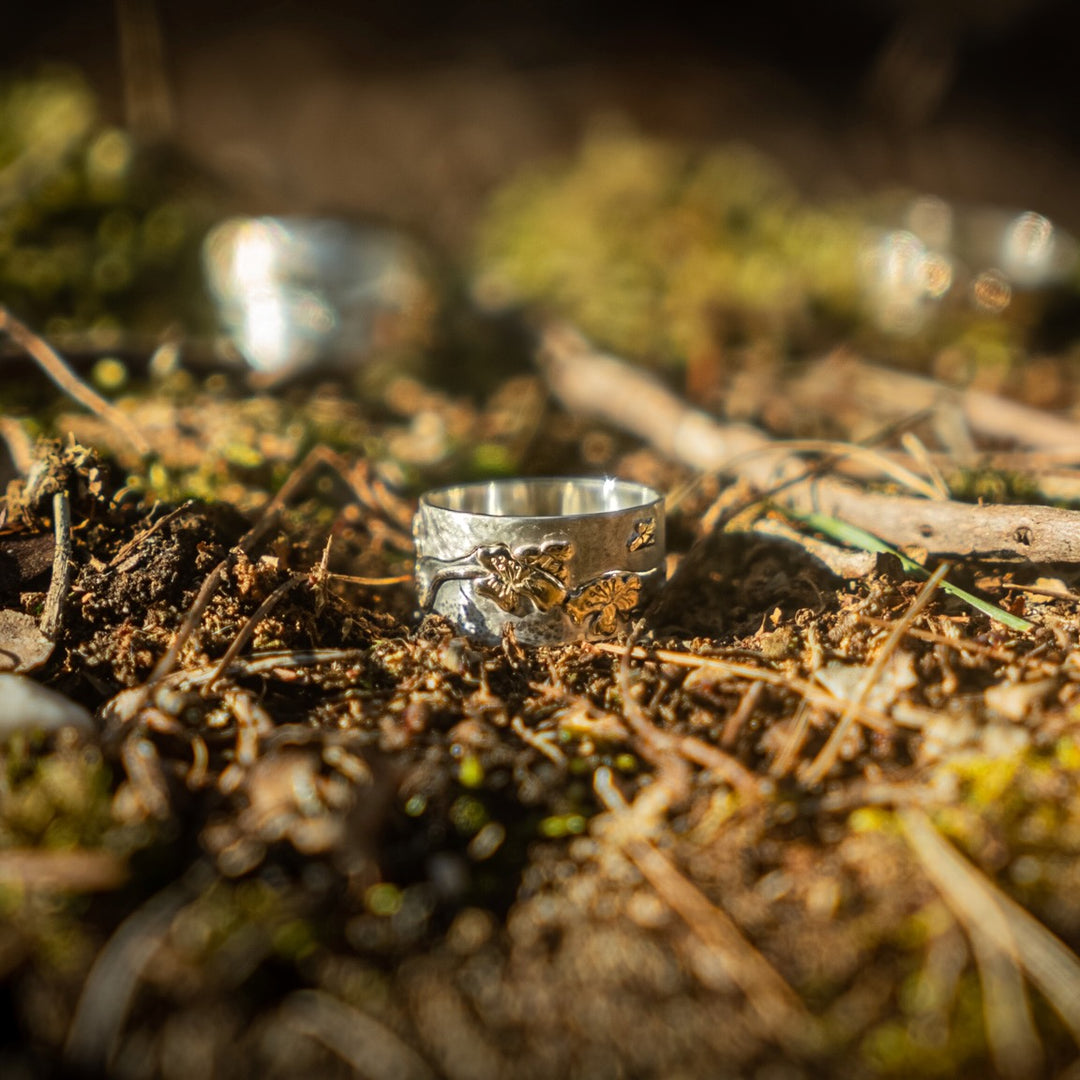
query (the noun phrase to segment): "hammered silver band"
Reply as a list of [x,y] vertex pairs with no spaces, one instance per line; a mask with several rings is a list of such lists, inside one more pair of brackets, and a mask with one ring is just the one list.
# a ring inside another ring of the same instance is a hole
[[445,616],[461,633],[482,641],[499,641],[505,625],[512,623],[517,639],[524,644],[550,644],[611,636],[626,627],[636,611],[648,603],[663,582],[665,549],[663,497],[647,485],[611,478],[528,478],[455,485],[426,493],[421,499],[414,522],[417,591],[421,609]]

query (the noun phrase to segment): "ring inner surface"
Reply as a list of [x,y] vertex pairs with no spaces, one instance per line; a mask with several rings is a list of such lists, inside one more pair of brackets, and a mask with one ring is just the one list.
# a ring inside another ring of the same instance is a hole
[[559,517],[607,513],[635,508],[655,502],[660,495],[645,485],[622,480],[595,478],[547,478],[543,479],[502,480],[456,486],[428,493],[423,500],[435,508],[452,511],[493,516],[522,517]]

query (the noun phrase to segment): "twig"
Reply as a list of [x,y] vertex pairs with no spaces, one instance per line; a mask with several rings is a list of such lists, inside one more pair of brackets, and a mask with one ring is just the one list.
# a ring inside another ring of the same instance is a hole
[[769,774],[775,779],[782,779],[790,772],[804,743],[809,730],[811,711],[804,700],[797,711],[789,733],[782,747],[769,767]]
[[848,355],[832,355],[811,367],[789,390],[802,402],[831,411],[835,409],[838,393],[842,393],[844,406],[863,415],[872,414],[895,416],[948,404],[957,409],[973,431],[996,440],[1009,440],[1022,446],[1070,452],[1073,460],[1080,460],[1080,425],[1038,409],[972,388],[956,389],[923,377],[876,366]]
[[326,572],[326,578],[359,585],[371,588],[381,588],[413,582],[414,578],[412,574],[397,575],[384,577],[369,577],[349,575],[333,572]]
[[407,1044],[386,1024],[320,990],[306,989],[293,992],[281,1006],[281,1015],[289,1026],[323,1044],[349,1066],[355,1074],[368,1080],[434,1080],[435,1073],[412,1047]]
[[[326,465],[333,469],[356,489],[347,478],[347,465],[340,456],[322,446],[316,446],[310,451],[264,508],[257,522],[240,540],[235,550],[247,555],[269,530],[274,526],[285,507],[318,466]],[[233,553],[229,553],[209,574],[165,654],[159,660],[145,686],[148,688],[171,672],[184,645],[194,631],[211,599],[223,580]]]
[[907,839],[931,880],[964,925],[977,927],[994,938],[999,949],[1011,952],[1066,1025],[1075,1041],[1080,1045],[1080,959],[1060,940],[1023,908],[1000,890],[942,838],[924,811],[911,807],[903,807],[895,811]]
[[625,853],[666,904],[681,917],[697,937],[711,952],[742,991],[769,1036],[790,1053],[800,1056],[811,1054],[820,1044],[821,1033],[814,1019],[785,980],[748,941],[728,914],[714,904],[651,843],[641,835],[628,835],[618,828],[619,818],[633,813],[614,783],[610,769],[604,766],[594,773],[594,790],[614,819],[614,827],[604,834]]
[[912,849],[971,941],[983,991],[984,1026],[997,1071],[1005,1077],[1024,1078],[1035,1074],[1043,1059],[1041,1044],[1035,1029],[1025,988],[1015,939],[1004,914],[992,895],[979,887],[973,873],[966,874],[957,866],[958,858],[948,847],[921,812],[902,810],[899,814],[902,827]]
[[900,435],[901,443],[910,456],[920,464],[929,476],[931,486],[937,493],[936,498],[947,499],[951,497],[950,491],[943,475],[932,459],[930,454],[925,445],[914,432],[909,430]]
[[[894,458],[871,446],[828,440],[804,439],[783,439],[765,446],[758,453],[788,456],[804,452],[828,454],[831,465],[839,467],[849,460],[859,463],[864,473],[876,473],[895,481],[915,493],[932,500],[948,499],[948,493],[932,482],[911,471]],[[911,436],[911,432],[905,432],[900,439]]]
[[619,686],[625,719],[642,744],[641,755],[659,766],[666,766],[669,789],[674,798],[680,798],[689,785],[689,774],[684,761],[691,761],[714,772],[723,780],[752,800],[760,799],[761,791],[758,779],[729,754],[698,738],[664,731],[651,721],[637,700],[630,677],[630,661],[634,651],[634,641],[643,628],[643,623],[637,623],[620,657]]
[[554,764],[560,768],[565,767],[567,762],[566,756],[560,748],[548,737],[529,728],[520,716],[514,716],[511,721],[511,728],[525,744],[531,747],[549,759]]
[[122,411],[99,395],[83,382],[46,341],[13,316],[7,308],[0,305],[0,333],[5,333],[28,353],[57,385],[77,401],[119,432],[132,446],[141,457],[147,457],[152,451],[150,446],[134,423]]
[[221,658],[215,673],[205,685],[203,693],[211,693],[223,674],[247,643],[257,626],[290,591],[299,584],[309,579],[307,574],[298,573],[289,577],[275,588],[262,602],[237,633]]
[[1080,596],[1067,589],[1061,589],[1039,586],[1033,586],[1010,582],[1003,582],[1001,587],[1008,590],[1024,592],[1028,594],[1069,601],[1075,603],[1080,603]]
[[12,848],[0,852],[0,884],[28,891],[54,891],[83,893],[95,891],[111,891],[123,885],[128,877],[128,867],[125,859],[115,853],[99,850],[77,849],[54,851],[26,848]]
[[[1008,664],[1016,662],[1019,658],[1014,653],[1002,648],[991,646],[969,638],[953,638],[946,635],[911,627],[905,632],[908,637],[949,648],[956,651],[970,653]],[[860,619],[868,625],[888,629],[894,625],[892,620],[861,614]]]
[[41,632],[47,638],[55,642],[62,621],[64,606],[69,592],[72,570],[72,552],[69,496],[65,490],[53,495],[53,509],[55,541],[52,576],[40,625]]
[[[369,650],[360,648],[327,648],[308,650],[276,650],[252,654],[247,657],[236,659],[227,673],[237,678],[264,673],[271,670],[308,667],[331,663],[346,663],[362,659],[367,656]],[[186,669],[171,675],[165,680],[168,685],[191,689],[201,686],[210,679],[218,676],[219,662],[198,668]]]
[[727,471],[801,513],[822,513],[869,530],[893,545],[921,548],[938,556],[976,557],[1005,561],[1080,563],[1080,512],[1040,506],[998,505],[975,506],[956,502],[873,493],[832,477],[807,476],[805,463],[796,456],[761,452],[774,445],[764,433],[744,423],[724,423],[684,403],[652,376],[613,357],[599,354],[573,329],[555,326],[543,332],[538,359],[553,391],[567,408],[602,418],[648,441],[660,452],[692,467],[711,472]]
[[159,518],[144,530],[134,536],[120,548],[110,561],[108,565],[110,569],[119,566],[125,559],[130,554],[163,526],[191,508],[195,505],[195,500],[189,499]]
[[105,1074],[143,970],[157,949],[172,919],[188,897],[188,890],[183,880],[174,883],[152,897],[125,919],[97,956],[84,983],[68,1032],[65,1047],[65,1059],[78,1070],[93,1074]]
[[221,582],[234,552],[248,554],[261,539],[276,523],[285,506],[318,465],[323,463],[326,453],[317,446],[310,452],[263,509],[258,520],[241,539],[234,550],[216,565],[206,579],[165,654],[159,660],[146,684],[147,687],[163,678],[171,672],[182,649],[200,621],[205,610]]
[[0,436],[5,442],[17,475],[26,477],[35,461],[34,446],[33,440],[20,422],[10,417],[0,416]]
[[165,142],[173,132],[173,108],[165,61],[161,23],[156,0],[116,0],[126,118],[129,129],[140,139],[149,142]]
[[825,745],[800,779],[810,788],[823,780],[837,760],[843,742],[870,693],[909,627],[927,605],[941,582],[950,568],[949,563],[942,563],[922,586],[916,599],[894,626],[887,639],[879,649],[874,662],[860,684],[858,691],[844,710]]
[[[149,682],[121,691],[103,705],[99,715],[106,724],[115,727],[126,727],[141,715],[151,692],[158,686],[192,690],[202,686],[209,680],[220,676],[219,662],[200,667],[173,672],[154,683]],[[367,649],[351,649],[277,650],[256,654],[235,660],[226,673],[238,678],[276,670],[315,666],[325,663],[345,663],[365,658]]]
[[675,736],[675,744],[682,756],[707,769],[753,802],[762,799],[762,785],[758,777],[744,766],[733,756],[694,736]]
[[[670,650],[634,647],[628,651],[633,658],[659,663],[666,663],[769,684],[792,691],[814,705],[832,713],[839,713],[852,708],[852,703],[835,697],[823,689],[796,676],[747,664],[741,664],[714,657],[707,657]],[[890,718],[862,704],[856,710],[856,719],[874,731],[887,731],[891,726]],[[596,642],[592,648],[620,657],[627,651],[626,647],[612,643]]]
[[720,739],[720,744],[725,750],[729,750],[736,745],[740,731],[753,714],[762,694],[764,684],[754,680],[742,695],[735,710],[726,717]]

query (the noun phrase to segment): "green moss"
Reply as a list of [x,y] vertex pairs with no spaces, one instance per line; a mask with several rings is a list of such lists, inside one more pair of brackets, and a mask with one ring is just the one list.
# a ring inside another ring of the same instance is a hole
[[488,811],[481,800],[471,796],[459,796],[451,805],[449,813],[450,820],[459,833],[466,836],[471,836],[478,832],[488,821]]
[[541,303],[572,319],[596,340],[625,354],[663,362],[681,361],[713,346],[717,314],[722,312],[775,338],[785,338],[812,307],[824,312],[851,313],[856,291],[857,220],[841,211],[826,213],[801,203],[790,184],[766,158],[745,147],[727,147],[703,153],[649,139],[605,134],[588,141],[578,162],[567,169],[531,173],[506,187],[494,201],[480,244],[481,288]]
[[311,924],[304,919],[291,919],[276,927],[272,932],[271,939],[275,952],[283,958],[295,962],[311,954],[316,949],[317,939]]
[[548,839],[556,839],[571,835],[579,835],[585,832],[588,822],[585,816],[575,813],[552,815],[541,820],[538,827],[540,834]]
[[863,807],[851,813],[848,819],[848,825],[851,831],[858,833],[887,831],[891,830],[895,831],[895,819],[889,811],[876,807]]
[[475,755],[466,755],[461,761],[458,770],[458,780],[461,785],[467,788],[474,789],[481,787],[485,776],[483,765]]
[[1080,772],[1080,744],[1072,736],[1064,736],[1057,741],[1054,747],[1054,757],[1060,765],[1071,772]]
[[1027,503],[1044,501],[1039,492],[1038,485],[1033,476],[994,468],[957,469],[948,475],[946,480],[954,498],[973,502],[982,501],[990,503]]
[[948,994],[944,987],[917,987],[921,976],[917,975],[902,983],[899,992],[902,1005],[906,1002],[905,1018],[894,1016],[870,1029],[861,1041],[860,1052],[864,1062],[875,1074],[900,1077],[946,1077],[964,1074],[971,1068],[983,1073],[987,1055],[983,1021],[981,990],[977,975],[970,970],[962,976],[954,994]]
[[0,85],[0,294],[18,315],[56,338],[58,330],[87,336],[94,347],[110,348],[120,331],[155,334],[180,318],[199,328],[209,324],[199,283],[198,241],[213,211],[206,199],[181,178],[182,170],[164,168],[137,152],[128,135],[105,124],[88,84],[74,72],[54,69]]
[[0,752],[5,780],[0,789],[0,847],[37,846],[54,849],[101,846],[108,838],[117,843],[118,836],[111,812],[111,775],[97,750],[89,747],[67,746],[41,753],[35,743],[22,739],[13,740]]
[[403,892],[395,885],[386,882],[373,885],[365,892],[365,903],[372,914],[383,917],[395,914],[401,909],[403,898]]
[[472,452],[472,469],[478,474],[484,476],[494,476],[513,475],[518,469],[518,462],[507,447],[497,443],[485,442],[476,445]]

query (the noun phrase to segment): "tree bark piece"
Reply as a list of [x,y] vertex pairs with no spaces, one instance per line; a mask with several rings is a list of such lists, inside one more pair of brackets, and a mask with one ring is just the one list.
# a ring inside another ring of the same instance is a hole
[[863,528],[896,547],[917,547],[937,556],[1043,563],[1080,563],[1080,512],[1034,505],[976,505],[871,492],[830,476],[808,475],[806,462],[753,426],[743,423],[725,423],[686,404],[653,376],[614,357],[598,353],[572,328],[560,325],[547,328],[541,336],[538,361],[554,394],[569,410],[594,415],[649,442],[658,451],[693,468],[732,475],[747,481],[778,503],[799,512],[819,512]]

